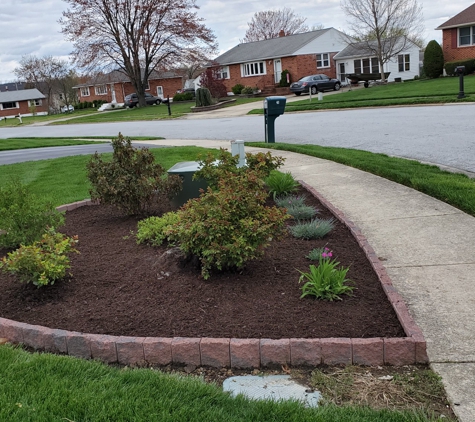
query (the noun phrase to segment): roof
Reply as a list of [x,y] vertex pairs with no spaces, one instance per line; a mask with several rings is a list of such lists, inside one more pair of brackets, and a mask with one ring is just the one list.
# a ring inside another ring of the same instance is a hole
[[217,57],[215,61],[222,65],[241,63],[256,60],[262,60],[280,57],[292,56],[300,49],[307,44],[330,30],[331,28],[280,37],[271,39],[239,44],[230,50]]
[[0,102],[24,101],[29,100],[38,99],[42,99],[46,98],[38,89],[34,88],[35,89],[27,89],[15,91],[10,91],[0,92]]
[[10,91],[14,91],[21,90],[25,89],[25,83],[21,82],[9,82],[11,83],[6,83],[0,84],[0,92]]
[[435,29],[446,29],[450,28],[463,26],[468,25],[475,24],[475,3],[470,6],[448,20]]
[[[377,51],[377,41],[375,41],[351,43],[346,47],[335,55],[334,58],[336,60],[346,59],[360,57],[370,57],[375,55],[375,51]],[[399,42],[400,39],[402,44],[402,38],[387,38],[382,41],[384,51],[384,44],[386,40],[389,43],[386,46],[395,44],[401,46],[402,46]],[[408,47],[415,45],[408,39],[406,39],[407,44],[405,45]]]
[[[106,74],[99,74],[94,77],[89,79],[84,83],[78,84],[72,88],[77,88],[87,86],[94,86],[112,83],[125,83],[130,82],[130,78],[126,74],[119,70],[115,70],[111,72]],[[163,79],[167,79],[181,77],[178,73],[171,71],[166,71],[160,72],[154,71],[149,78],[149,80]]]

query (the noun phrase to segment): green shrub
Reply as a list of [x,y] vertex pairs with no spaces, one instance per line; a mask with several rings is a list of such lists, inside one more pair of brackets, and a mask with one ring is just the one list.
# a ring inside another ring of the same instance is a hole
[[275,198],[284,195],[289,194],[296,191],[300,185],[293,177],[291,173],[289,172],[284,173],[276,171],[272,171],[269,176],[264,180],[268,188],[270,194]]
[[174,102],[187,101],[192,101],[193,99],[193,95],[191,92],[188,92],[184,93],[178,93],[174,95],[173,100]]
[[432,78],[437,78],[442,75],[444,66],[444,60],[443,51],[440,45],[437,41],[433,40],[427,44],[424,54],[424,62],[423,60],[424,73],[427,77]]
[[233,94],[237,95],[241,94],[241,92],[244,87],[244,85],[237,83],[239,84],[234,85],[231,89],[233,93]]
[[181,178],[177,175],[166,176],[166,172],[160,164],[156,163],[154,156],[147,148],[137,149],[133,148],[129,138],[125,138],[119,133],[118,138],[112,140],[113,152],[112,162],[105,162],[100,154],[95,153],[87,165],[87,176],[92,186],[90,191],[91,199],[100,201],[104,204],[114,205],[123,210],[129,215],[144,213],[155,199],[160,196],[165,196],[170,198],[181,190]]
[[241,93],[243,95],[250,95],[254,94],[255,90],[253,87],[249,86],[244,86],[246,87],[242,88]]
[[203,179],[207,181],[209,186],[213,188],[217,188],[220,179],[227,177],[228,174],[240,174],[249,171],[257,172],[262,179],[268,176],[271,171],[281,166],[285,160],[281,157],[273,157],[270,152],[264,153],[260,152],[256,154],[246,153],[246,166],[238,168],[239,156],[234,156],[227,150],[221,148],[217,156],[209,152],[204,158],[198,156],[198,161],[200,170],[194,173],[194,179]]
[[311,206],[305,205],[292,205],[287,207],[286,206],[287,213],[293,217],[296,220],[300,221],[305,220],[309,220],[315,217],[318,212],[318,210]]
[[455,74],[455,68],[459,66],[465,66],[465,70],[464,75],[467,75],[473,73],[475,69],[475,59],[469,59],[465,60],[462,60],[449,62],[445,63],[444,67],[446,72],[448,76],[454,76]]
[[326,248],[322,247],[320,248],[316,248],[312,249],[306,257],[308,259],[314,261],[319,260],[324,252],[328,249]]
[[212,105],[211,94],[209,89],[207,88],[198,88],[196,91],[196,107],[201,107],[208,106]]
[[31,283],[39,287],[51,284],[65,277],[67,271],[70,267],[70,261],[67,254],[71,252],[78,252],[74,247],[78,241],[77,236],[70,238],[51,229],[42,236],[41,240],[35,242],[30,246],[23,246],[4,257],[0,263],[0,268],[4,271],[18,276],[22,282]]
[[334,222],[333,218],[327,219],[325,220],[316,218],[308,222],[303,222],[299,221],[294,225],[289,228],[292,235],[297,238],[308,239],[318,239],[323,237],[327,234],[332,230],[334,226]]
[[268,207],[264,206],[267,195],[263,187],[263,181],[256,172],[249,171],[237,174],[230,174],[219,181],[217,191],[209,187],[198,199],[187,202],[179,212],[179,222],[170,227],[164,234],[172,241],[176,241],[186,254],[199,257],[202,267],[202,276],[207,280],[210,275],[210,270],[214,268],[220,270],[232,268],[242,268],[247,261],[260,257],[272,239],[277,239],[284,235],[287,216],[284,210],[274,207]]
[[18,180],[12,180],[4,186],[0,188],[0,247],[12,248],[17,247],[21,244],[30,244],[35,241],[39,240],[48,228],[57,228],[64,224],[64,215],[56,210],[52,203],[39,198],[31,193],[30,189]]
[[305,195],[294,195],[290,194],[288,195],[283,195],[274,199],[274,200],[278,207],[286,208],[294,206],[301,206],[305,205],[305,201],[306,197]]
[[306,273],[298,270],[301,275],[299,279],[299,283],[305,280],[307,280],[301,288],[302,292],[301,298],[308,296],[314,296],[319,299],[334,301],[334,299],[341,300],[340,295],[343,294],[351,294],[353,287],[346,285],[344,285],[352,280],[345,278],[349,268],[344,268],[338,269],[336,268],[340,263],[320,255],[318,266],[310,265],[310,272]]
[[154,246],[159,246],[167,239],[165,232],[168,228],[179,221],[178,213],[174,212],[169,212],[160,217],[153,216],[138,222],[138,228],[136,237],[138,244],[144,243],[148,243]]
[[289,71],[286,69],[284,70],[283,70],[281,74],[281,78],[279,84],[280,87],[286,87],[290,86],[291,80],[289,75],[289,82],[287,82],[287,74],[289,74]]

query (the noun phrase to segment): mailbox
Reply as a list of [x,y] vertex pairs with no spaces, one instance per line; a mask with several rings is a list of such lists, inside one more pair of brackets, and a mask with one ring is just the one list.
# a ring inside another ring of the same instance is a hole
[[465,66],[457,66],[455,69],[455,74],[459,75],[463,75],[465,72]]
[[275,143],[275,119],[280,115],[284,114],[286,103],[286,97],[280,96],[273,96],[269,97],[266,97],[264,101],[265,132],[265,142]]

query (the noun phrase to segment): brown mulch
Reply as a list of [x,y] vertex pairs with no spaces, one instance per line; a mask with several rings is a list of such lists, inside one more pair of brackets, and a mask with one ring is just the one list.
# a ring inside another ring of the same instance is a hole
[[[73,276],[53,285],[40,288],[19,283],[15,277],[0,272],[0,316],[27,323],[82,332],[116,335],[166,337],[281,338],[374,337],[405,337],[404,332],[370,264],[347,228],[338,221],[333,231],[322,240],[314,241],[297,240],[289,235],[282,241],[272,243],[262,259],[250,262],[243,271],[214,273],[209,280],[203,280],[194,262],[172,262],[166,266],[156,264],[166,248],[137,245],[133,234],[136,230],[138,218],[125,216],[117,209],[107,206],[86,206],[66,213],[66,225],[60,230],[69,235],[79,235],[78,253],[71,256]],[[323,246],[329,247],[341,265],[351,267],[347,275],[354,283],[355,289],[352,296],[343,296],[341,301],[328,302],[309,298],[300,299],[299,270],[307,271],[311,262],[305,257],[311,249]],[[315,197],[307,193],[307,203],[320,209],[319,217],[326,218],[332,216]],[[162,204],[157,213],[167,211],[169,207]],[[0,249],[0,258],[7,252]]]

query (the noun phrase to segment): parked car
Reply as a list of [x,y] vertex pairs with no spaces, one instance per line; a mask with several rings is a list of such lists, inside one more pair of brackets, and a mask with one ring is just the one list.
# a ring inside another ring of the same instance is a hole
[[[136,106],[139,102],[138,96],[135,92],[134,94],[130,94],[125,97],[125,101],[124,102],[126,107],[132,108]],[[163,100],[158,97],[153,96],[149,93],[145,93],[145,100],[147,104],[148,105],[152,105],[154,104],[159,105],[162,101]]]
[[71,105],[67,105],[69,106],[63,105],[65,106],[62,106],[60,110],[62,114],[63,113],[72,112],[74,111],[74,107]]
[[298,96],[303,93],[307,93],[316,94],[320,91],[322,92],[326,90],[333,90],[338,91],[341,87],[341,82],[337,79],[330,78],[327,75],[321,74],[304,77],[290,85],[290,91],[294,93]]

